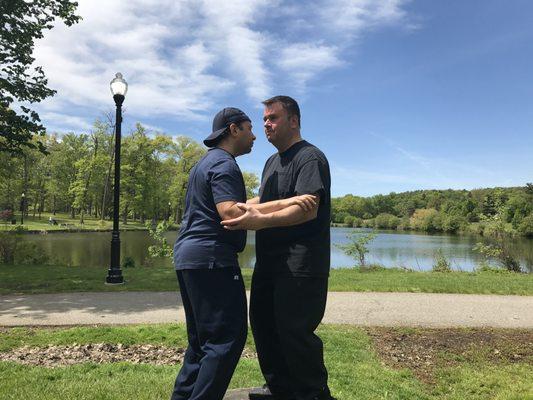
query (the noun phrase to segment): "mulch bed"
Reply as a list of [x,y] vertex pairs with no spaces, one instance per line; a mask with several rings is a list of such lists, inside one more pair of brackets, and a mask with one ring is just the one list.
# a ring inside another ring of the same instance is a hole
[[[183,361],[185,349],[146,344],[138,345],[130,345],[100,343],[91,344],[63,346],[25,347],[14,349],[8,352],[0,353],[0,361],[9,361],[27,365],[41,366],[50,368],[83,363],[104,363],[127,362],[135,364],[168,365],[175,365]],[[255,354],[245,349],[242,358],[254,358]]]
[[377,354],[385,365],[400,369],[406,368],[411,370],[418,378],[427,383],[434,383],[436,368],[451,367],[468,362],[486,362],[494,364],[511,363],[526,363],[533,364],[533,330],[457,329],[412,329],[414,330],[383,328],[367,328],[365,330],[372,340]]

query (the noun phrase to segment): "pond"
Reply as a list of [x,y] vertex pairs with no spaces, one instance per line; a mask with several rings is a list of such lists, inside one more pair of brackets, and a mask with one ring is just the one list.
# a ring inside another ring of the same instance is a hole
[[[454,270],[472,271],[481,260],[481,256],[472,250],[477,242],[488,240],[478,236],[432,235],[409,232],[376,231],[377,236],[369,246],[370,251],[367,257],[367,262],[380,264],[386,267],[403,267],[422,271],[432,269],[434,252],[440,249],[450,261]],[[109,267],[111,232],[88,232],[86,233],[51,233],[43,235],[26,235],[27,239],[34,242],[47,253],[55,264],[96,267]],[[121,257],[131,256],[138,266],[149,261],[147,247],[153,243],[147,232],[133,231],[129,232],[121,232]],[[354,233],[364,233],[369,230],[346,228],[331,228],[331,262],[332,268],[349,267],[354,265],[355,261],[343,253],[336,245],[348,243],[347,235]],[[511,251],[520,261],[523,268],[530,272],[533,270],[533,239],[519,238],[508,241]],[[239,255],[242,268],[252,268],[255,261],[255,234],[249,231],[246,249]],[[169,232],[165,235],[170,244],[174,242],[177,232]],[[165,260],[157,260],[170,266],[172,262]]]

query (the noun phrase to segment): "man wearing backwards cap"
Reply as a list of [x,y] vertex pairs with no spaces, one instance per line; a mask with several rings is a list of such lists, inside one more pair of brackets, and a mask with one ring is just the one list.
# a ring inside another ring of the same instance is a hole
[[[222,400],[245,343],[247,331],[247,306],[244,286],[236,254],[244,249],[246,242],[246,231],[228,231],[221,226],[221,220],[238,217],[245,212],[235,205],[246,201],[246,192],[242,174],[235,160],[236,157],[250,152],[255,139],[250,119],[244,112],[235,108],[224,108],[214,117],[212,133],[203,141],[209,150],[191,171],[187,190],[184,215],[174,249],[174,262],[187,323],[188,345],[182,367],[176,379],[171,400]],[[306,195],[262,204],[257,210],[262,213],[271,213],[293,205],[308,209],[315,205],[313,196]]]

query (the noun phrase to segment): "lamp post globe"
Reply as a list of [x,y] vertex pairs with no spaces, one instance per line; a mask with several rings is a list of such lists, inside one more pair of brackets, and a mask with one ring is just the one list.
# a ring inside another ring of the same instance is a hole
[[24,191],[21,195],[21,207],[20,205],[21,213],[21,225],[25,224],[24,223],[24,219],[25,203],[25,194]]
[[111,244],[111,255],[110,266],[106,280],[106,284],[123,284],[124,281],[120,267],[120,246],[119,223],[120,178],[120,163],[121,141],[122,105],[127,92],[128,86],[121,73],[117,73],[115,77],[110,83],[110,87],[116,106],[115,133],[114,188],[113,215],[113,226]]

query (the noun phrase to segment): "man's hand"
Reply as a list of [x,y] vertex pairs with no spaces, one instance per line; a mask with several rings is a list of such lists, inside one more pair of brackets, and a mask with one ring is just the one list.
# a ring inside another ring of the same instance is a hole
[[241,203],[237,203],[236,206],[240,209],[245,212],[244,214],[239,217],[222,221],[221,223],[225,229],[232,230],[256,230],[260,229],[264,227],[264,220],[265,216],[259,211],[249,205]]
[[292,205],[297,205],[305,211],[310,211],[317,206],[317,196],[312,195],[308,194],[296,196],[290,198],[281,200],[283,207],[284,208],[288,207]]

